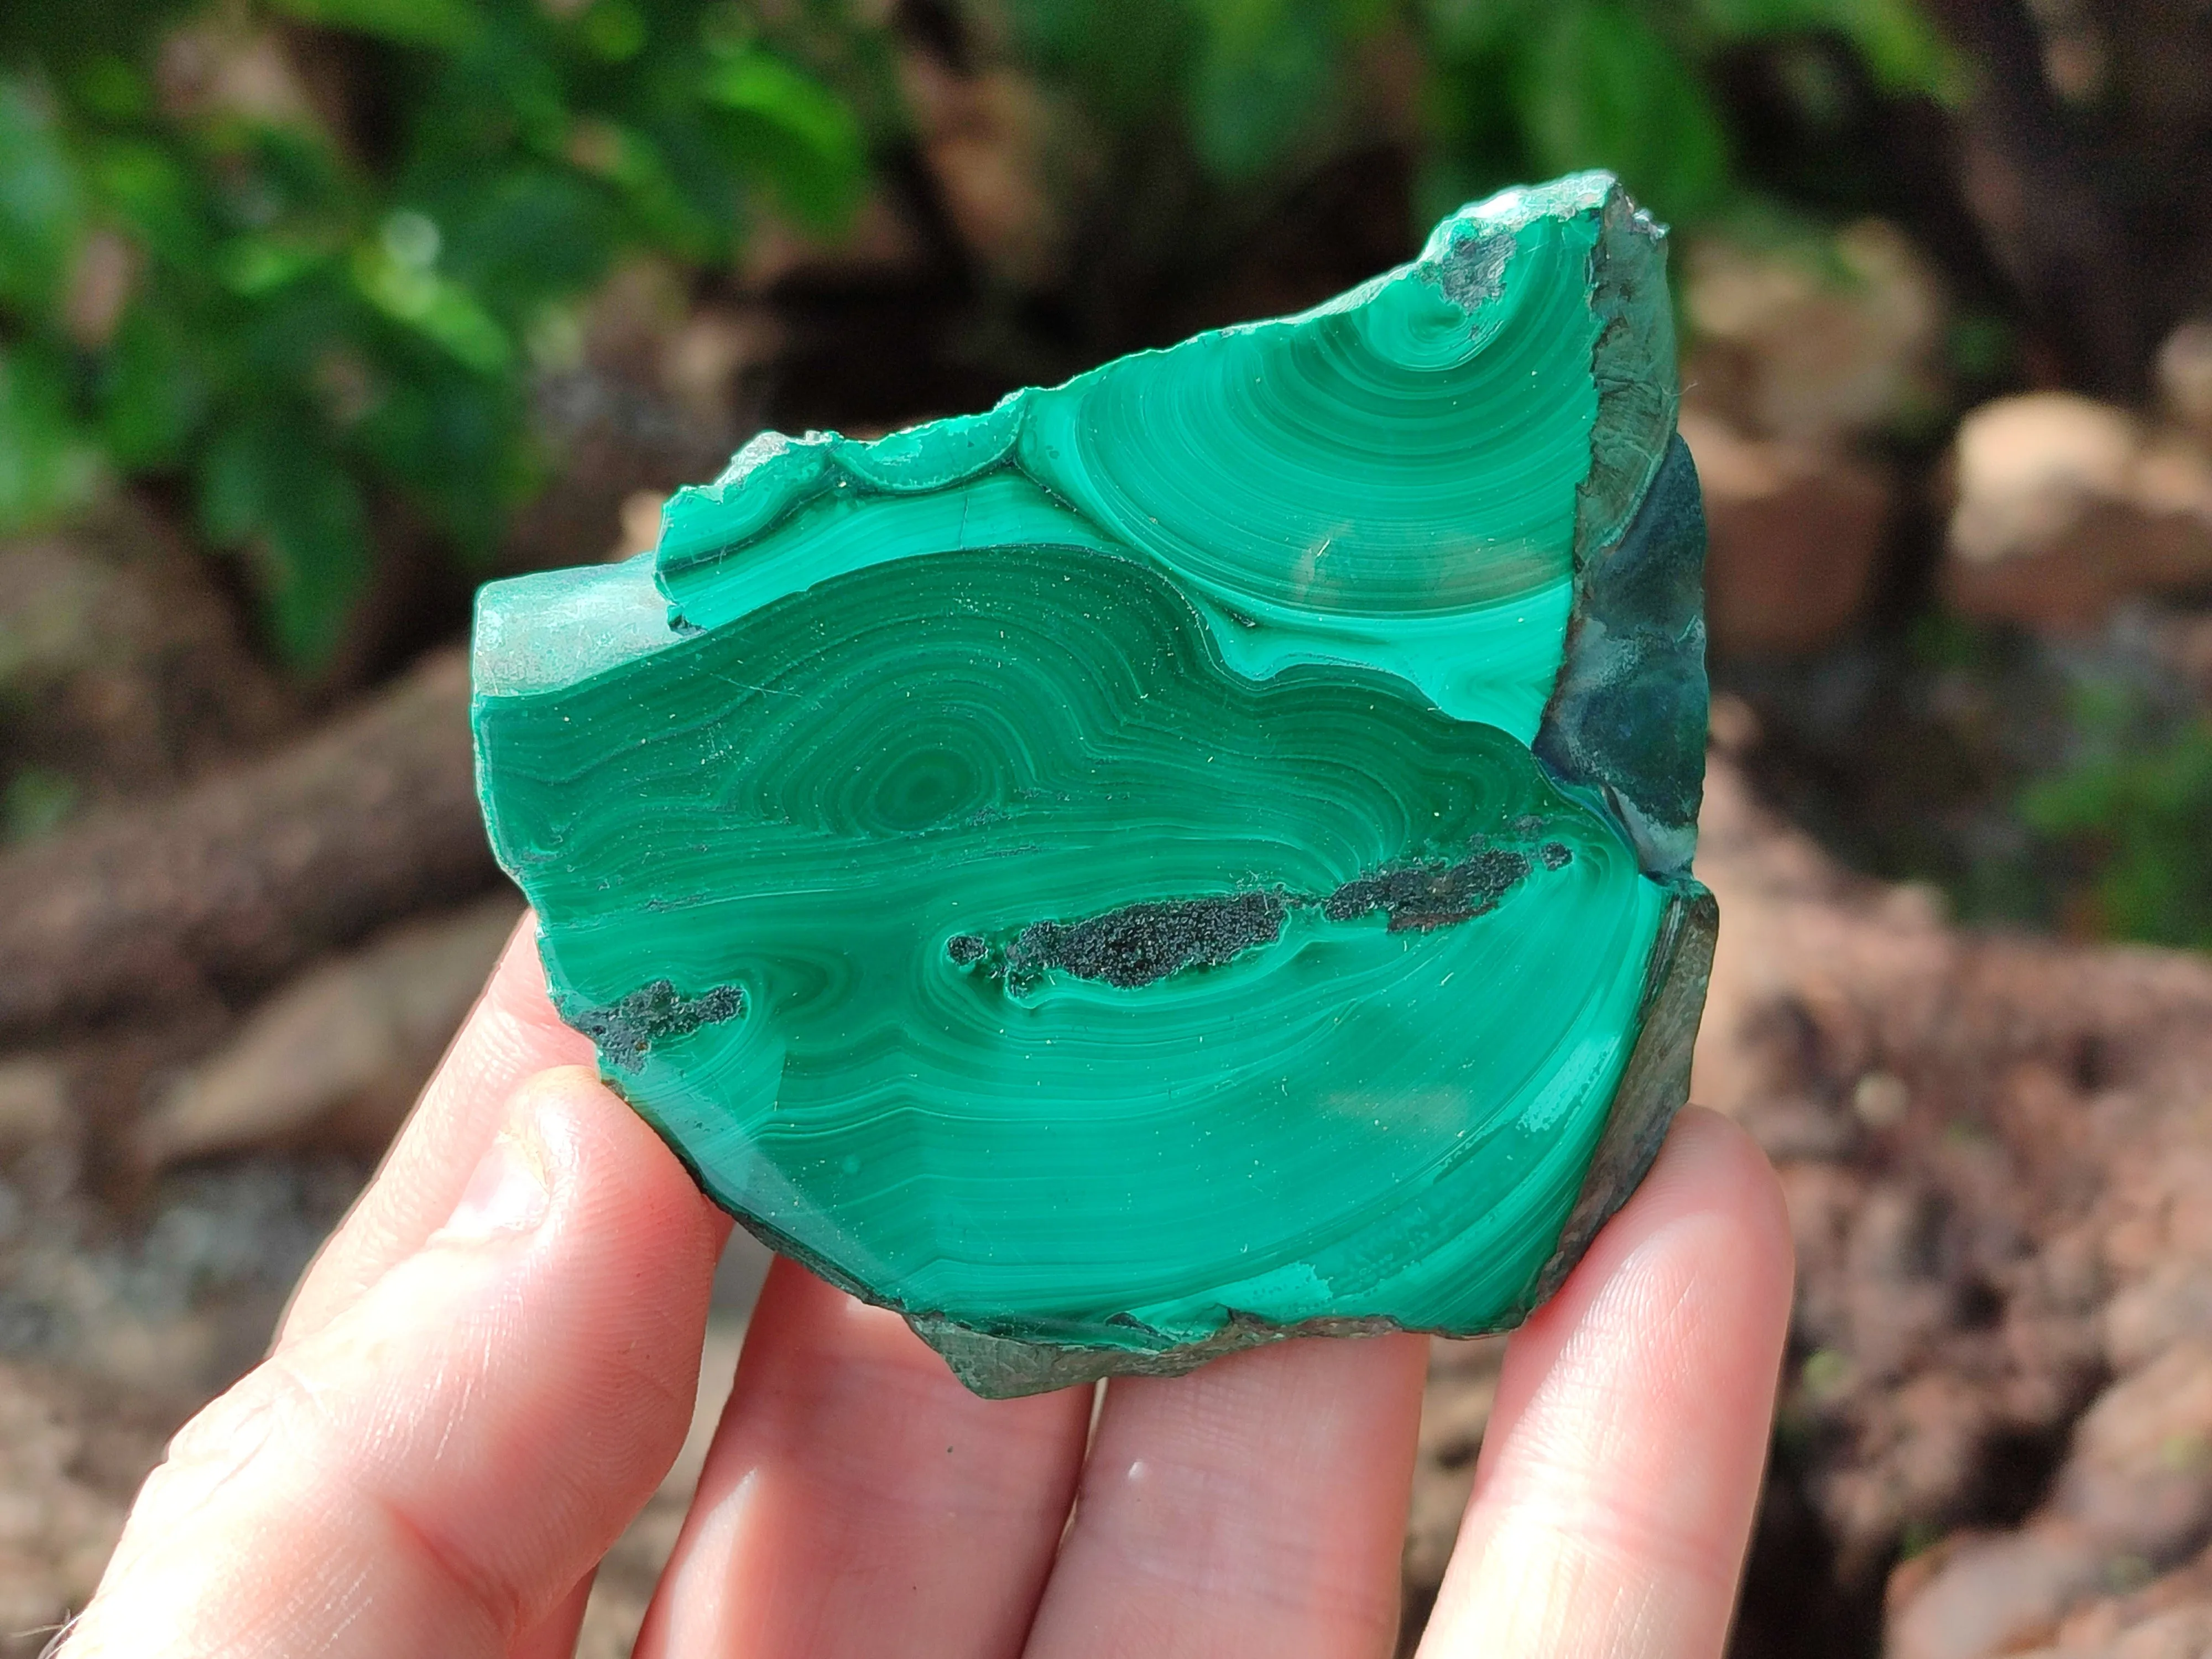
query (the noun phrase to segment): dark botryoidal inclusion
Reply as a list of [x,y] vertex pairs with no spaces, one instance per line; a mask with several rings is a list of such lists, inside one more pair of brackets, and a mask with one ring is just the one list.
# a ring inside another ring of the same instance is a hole
[[706,1024],[735,1018],[744,1012],[744,1001],[741,988],[719,985],[696,997],[679,993],[670,980],[664,978],[652,981],[608,1006],[582,1007],[570,1000],[562,1001],[559,1010],[564,1021],[592,1039],[604,1060],[618,1069],[635,1069],[657,1041],[684,1036]]
[[962,966],[981,965],[1017,991],[1033,988],[1051,969],[1127,989],[1150,984],[1188,969],[1222,966],[1251,947],[1275,943],[1291,908],[1313,904],[1331,921],[1346,921],[1380,909],[1392,931],[1446,927],[1486,913],[1540,862],[1545,869],[1561,869],[1572,859],[1571,849],[1553,841],[1529,853],[1504,848],[1484,849],[1454,863],[1433,862],[1400,866],[1346,882],[1322,898],[1256,891],[1189,900],[1134,903],[1073,923],[1048,921],[1030,923],[1000,947],[975,933],[957,933],[946,941],[950,958]]
[[1150,984],[1189,968],[1223,965],[1252,945],[1273,943],[1279,936],[1289,902],[1278,893],[1247,893],[1220,896],[1131,904],[1073,924],[1043,921],[1028,925],[997,951],[975,933],[954,935],[947,948],[954,961],[965,965],[984,963],[1016,989],[1029,988],[1054,969],[1127,989]]
[[1418,864],[1385,871],[1345,884],[1322,902],[1323,913],[1332,921],[1345,921],[1379,909],[1387,915],[1390,930],[1424,929],[1455,924],[1487,913],[1540,861],[1545,869],[1559,871],[1572,860],[1571,849],[1551,841],[1531,854],[1508,848],[1486,848],[1459,862]]
[[1507,1328],[1550,1293],[1647,1167],[1683,1094],[1715,929],[1712,900],[1690,876],[1705,723],[1698,485],[1679,439],[1661,232],[1602,174],[1497,196],[1444,222],[1416,261],[1303,316],[1217,332],[877,441],[764,434],[716,482],[672,501],[659,550],[641,561],[494,583],[480,597],[475,652],[479,778],[495,849],[536,905],[556,1006],[720,1204],[836,1284],[896,1310],[981,1393],[1017,1395],[1123,1371],[1172,1372],[1283,1334]]

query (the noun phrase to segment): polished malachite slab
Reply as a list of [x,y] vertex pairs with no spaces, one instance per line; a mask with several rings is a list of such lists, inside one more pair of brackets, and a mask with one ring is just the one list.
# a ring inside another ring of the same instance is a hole
[[857,1294],[900,1310],[979,1392],[1020,1394],[1123,1370],[1168,1371],[1281,1334],[1403,1327],[1468,1334],[1512,1325],[1545,1297],[1642,1174],[1683,1093],[1713,937],[1712,901],[1690,876],[1705,714],[1698,487],[1679,439],[1662,234],[1603,174],[1496,196],[1439,225],[1419,258],[1303,316],[1231,328],[877,441],[764,434],[714,483],[677,495],[653,556],[489,585],[477,605],[475,714],[482,791],[495,849],[534,903],[557,1006],[597,1043],[605,1075],[745,1225]]

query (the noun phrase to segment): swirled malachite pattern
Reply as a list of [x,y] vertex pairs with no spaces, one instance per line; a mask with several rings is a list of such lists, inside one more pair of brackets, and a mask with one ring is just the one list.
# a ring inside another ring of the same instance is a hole
[[1419,259],[1305,315],[1223,331],[871,443],[828,434],[756,439],[717,483],[677,496],[653,556],[490,585],[477,607],[476,720],[483,795],[496,850],[534,902],[556,1006],[597,1043],[606,1077],[746,1225],[858,1294],[898,1309],[980,1392],[1019,1394],[1122,1370],[1167,1371],[1280,1334],[1405,1327],[1467,1334],[1513,1324],[1548,1292],[1641,1175],[1683,1091],[1713,932],[1711,901],[1689,876],[1705,710],[1696,479],[1677,440],[1661,233],[1600,174],[1476,204],[1440,225]]

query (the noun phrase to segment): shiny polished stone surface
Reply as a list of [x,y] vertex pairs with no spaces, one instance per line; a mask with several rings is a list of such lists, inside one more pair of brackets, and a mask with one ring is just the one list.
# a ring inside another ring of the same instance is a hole
[[1419,258],[1304,315],[1222,331],[877,441],[764,434],[717,481],[672,500],[658,552],[626,563],[493,583],[480,596],[475,645],[479,775],[495,849],[537,907],[556,1006],[596,1042],[608,1081],[663,1133],[713,1196],[763,1237],[861,1296],[899,1309],[979,1392],[1021,1394],[1118,1371],[1170,1371],[1284,1333],[1509,1327],[1545,1297],[1642,1174],[1683,1094],[1715,925],[1711,897],[1690,878],[1705,709],[1696,479],[1678,439],[1662,235],[1603,174],[1500,195],[1439,225]]

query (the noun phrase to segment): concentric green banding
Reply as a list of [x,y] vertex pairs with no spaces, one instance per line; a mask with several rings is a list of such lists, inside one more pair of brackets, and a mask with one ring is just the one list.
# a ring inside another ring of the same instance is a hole
[[[1701,659],[1646,744],[1620,714],[1702,649],[1694,617],[1637,608],[1694,568],[1695,480],[1656,517],[1638,509],[1660,466],[1639,426],[1673,414],[1665,367],[1650,398],[1622,393],[1656,271],[1656,236],[1595,176],[1494,199],[1440,226],[1422,259],[1305,316],[1223,331],[870,445],[824,434],[757,441],[718,484],[678,497],[657,557],[492,586],[480,599],[477,645],[478,760],[495,848],[536,904],[556,1001],[599,1042],[610,1076],[728,1209],[842,1284],[905,1311],[975,1387],[1013,1393],[1118,1368],[1165,1369],[1288,1328],[1489,1329],[1517,1318],[1560,1272],[1562,1231],[1612,1207],[1679,1098],[1682,895],[1679,718],[1703,703]],[[1663,1059],[1638,1034],[1662,1005],[1669,1033]],[[1634,1052],[1634,1112],[1614,1111]]]
[[[534,826],[500,845],[540,908],[547,960],[572,1009],[611,1006],[636,988],[644,960],[680,988],[741,987],[749,1013],[659,1043],[623,1089],[686,1148],[719,1198],[906,1305],[990,1328],[1049,1317],[1134,1347],[1167,1344],[1109,1323],[1122,1316],[1174,1342],[1206,1335],[1234,1309],[1282,1322],[1351,1311],[1450,1326],[1486,1318],[1540,1267],[1575,1192],[1627,1047],[1662,896],[1613,829],[1557,792],[1524,749],[1486,726],[1451,721],[1382,675],[1295,670],[1256,684],[1227,672],[1199,617],[1158,575],[1132,562],[1034,549],[920,558],[837,579],[659,656],[652,726],[611,755],[601,739],[635,696],[621,677],[483,710],[481,739],[509,820]],[[1293,909],[1279,942],[1133,991],[1057,975],[1024,995],[954,963],[946,941],[1148,901],[1256,890],[1319,896],[1378,868],[1481,846],[1567,848],[1486,916],[1422,933]],[[1376,1246],[1437,1206],[1468,1218],[1448,1248],[1415,1257]]]
[[[1257,678],[1297,662],[1364,663],[1405,678],[1447,713],[1530,740],[1553,686],[1571,599],[1577,489],[1589,476],[1600,392],[1590,371],[1601,325],[1584,289],[1606,190],[1592,181],[1565,181],[1549,194],[1502,198],[1442,228],[1422,260],[1301,317],[1242,325],[1113,362],[1057,388],[1018,392],[989,415],[860,446],[833,436],[757,441],[716,485],[683,492],[671,503],[657,569],[672,604],[690,623],[713,627],[830,572],[946,547],[1048,544],[1114,548],[1158,562],[1206,616],[1229,663]],[[1458,299],[1472,269],[1492,284],[1472,316]],[[949,428],[936,465],[917,436]]]

